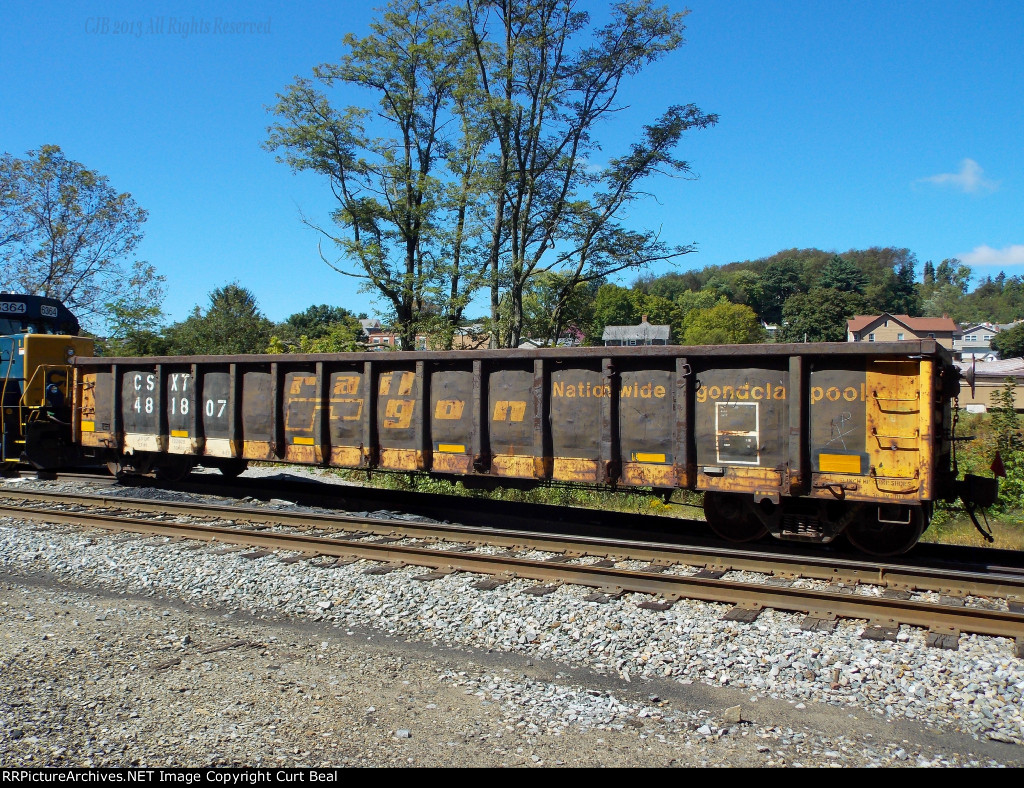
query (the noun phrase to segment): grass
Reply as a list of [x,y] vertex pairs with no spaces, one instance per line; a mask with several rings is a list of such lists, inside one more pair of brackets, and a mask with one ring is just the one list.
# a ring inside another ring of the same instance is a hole
[[1024,550],[1024,513],[1017,511],[991,512],[985,518],[979,513],[978,518],[983,526],[987,524],[995,540],[991,544],[980,534],[963,511],[958,509],[946,509],[940,506],[936,510],[931,526],[924,532],[921,542],[978,547],[990,546],[1001,549],[1016,550]]
[[500,487],[490,490],[468,488],[461,482],[411,474],[339,469],[331,469],[332,473],[347,481],[377,488],[488,499],[521,503],[531,503],[612,511],[687,518],[702,517],[700,494],[682,490],[673,491],[668,500],[648,489],[614,492],[580,485],[558,484],[524,490]]

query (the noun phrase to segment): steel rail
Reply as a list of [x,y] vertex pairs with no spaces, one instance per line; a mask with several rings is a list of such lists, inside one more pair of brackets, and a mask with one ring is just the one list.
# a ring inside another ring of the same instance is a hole
[[950,596],[979,596],[1024,601],[1024,575],[997,571],[982,572],[945,569],[939,570],[903,565],[809,556],[789,557],[771,552],[688,546],[498,529],[392,519],[367,518],[350,515],[317,512],[301,513],[262,508],[152,500],[119,496],[70,494],[42,491],[0,489],[0,498],[61,502],[71,505],[98,506],[186,516],[202,516],[261,524],[309,528],[315,522],[345,529],[367,531],[375,535],[483,543],[510,549],[528,547],[541,551],[653,563],[677,563],[722,571],[745,571],[787,578],[800,577],[848,585],[871,584],[897,591],[930,591]]
[[594,587],[609,593],[643,593],[673,601],[683,598],[729,604],[752,613],[750,620],[763,608],[805,613],[812,619],[828,622],[838,618],[867,619],[869,627],[894,629],[900,624],[928,628],[938,636],[952,638],[952,646],[961,631],[1016,639],[1015,655],[1024,658],[1024,613],[838,592],[735,581],[698,575],[678,575],[639,570],[548,562],[507,555],[487,555],[431,549],[417,546],[348,541],[299,533],[259,532],[214,525],[145,520],[108,515],[0,505],[0,511],[11,517],[41,522],[83,525],[112,530],[129,531],[172,537],[182,537],[334,557],[363,559],[400,565],[424,566],[445,573],[459,571]]

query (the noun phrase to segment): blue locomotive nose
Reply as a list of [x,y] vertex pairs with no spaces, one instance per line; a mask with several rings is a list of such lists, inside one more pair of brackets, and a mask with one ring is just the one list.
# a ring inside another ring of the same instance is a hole
[[70,363],[76,355],[91,355],[92,340],[78,337],[79,323],[73,314],[59,301],[41,296],[0,293],[0,459],[6,467],[27,461],[39,467],[56,467],[68,461],[75,453],[71,437],[68,382],[71,378]]

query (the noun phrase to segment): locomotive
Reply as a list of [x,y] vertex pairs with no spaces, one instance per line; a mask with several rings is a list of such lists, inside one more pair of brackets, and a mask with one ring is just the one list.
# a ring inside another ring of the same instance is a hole
[[70,441],[73,407],[70,388],[73,377],[73,363],[78,356],[93,356],[93,339],[79,336],[79,320],[59,301],[41,296],[0,293],[0,469],[8,473],[26,459],[39,468],[65,467],[76,462],[80,451]]
[[958,481],[952,457],[953,402],[960,390],[960,375],[949,352],[932,339],[912,342],[566,348],[531,350],[120,358],[95,358],[77,348],[60,372],[47,372],[71,404],[58,411],[43,396],[34,419],[20,420],[24,456],[37,467],[57,467],[71,455],[105,463],[115,472],[181,477],[200,464],[234,476],[253,461],[434,474],[475,486],[580,483],[618,489],[645,488],[668,494],[677,489],[701,491],[709,528],[725,539],[742,543],[770,534],[778,539],[826,544],[843,534],[861,552],[889,556],[910,550],[927,527],[935,500],[961,497],[969,507],[994,503],[996,480],[970,476]]

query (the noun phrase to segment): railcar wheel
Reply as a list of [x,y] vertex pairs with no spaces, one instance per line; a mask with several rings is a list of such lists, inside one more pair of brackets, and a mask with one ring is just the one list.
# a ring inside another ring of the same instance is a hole
[[217,466],[220,473],[225,477],[229,479],[233,479],[237,477],[248,468],[248,460],[231,460],[222,463]]
[[909,551],[919,540],[925,528],[925,517],[921,507],[913,506],[869,506],[861,517],[853,521],[844,531],[848,541],[855,549],[866,554],[882,557],[900,555]]
[[183,460],[169,464],[161,465],[157,466],[154,470],[155,477],[159,480],[169,482],[180,482],[190,474],[192,470],[192,464],[188,461]]
[[704,510],[706,519],[711,530],[722,539],[732,542],[747,542],[759,539],[768,534],[768,529],[744,503],[738,495],[712,492],[704,492]]
[[112,476],[117,477],[124,475],[124,468],[118,461],[112,460],[106,463],[107,470]]

